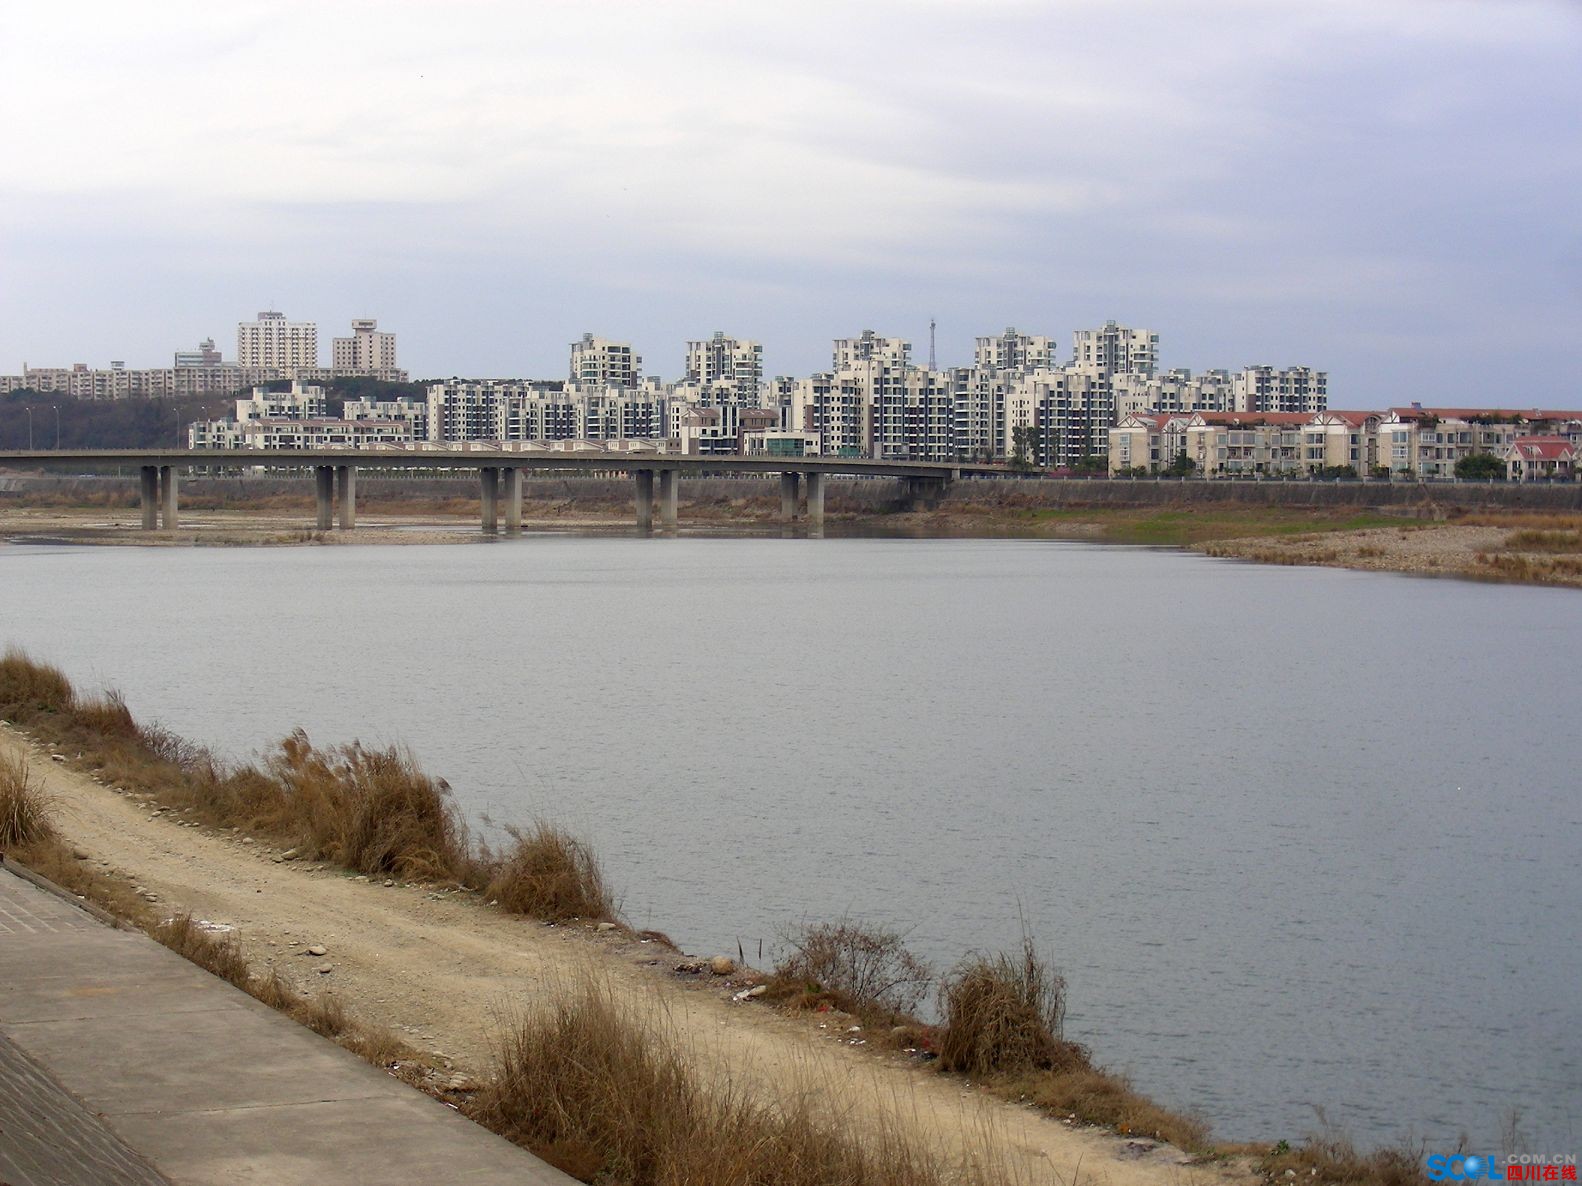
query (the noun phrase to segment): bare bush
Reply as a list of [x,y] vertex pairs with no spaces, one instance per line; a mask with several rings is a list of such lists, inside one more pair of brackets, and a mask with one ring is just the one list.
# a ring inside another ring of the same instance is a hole
[[792,952],[774,968],[774,977],[784,985],[802,987],[814,993],[832,993],[840,1007],[852,1013],[908,1017],[919,1007],[933,976],[932,970],[905,947],[905,936],[898,931],[845,918],[833,923],[806,925],[781,936]]
[[939,1041],[940,1068],[976,1075],[1046,1069],[1086,1062],[1085,1052],[1062,1039],[1065,981],[1038,954],[1030,937],[1024,935],[1021,954],[972,955],[955,968],[941,984],[940,998],[945,1027]]

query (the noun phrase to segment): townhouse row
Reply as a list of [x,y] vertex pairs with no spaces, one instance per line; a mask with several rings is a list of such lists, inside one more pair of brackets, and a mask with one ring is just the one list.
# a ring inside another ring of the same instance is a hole
[[1417,404],[1378,412],[1325,410],[1316,414],[1146,411],[1126,415],[1108,435],[1109,471],[1113,474],[1172,473],[1212,477],[1281,476],[1377,476],[1445,478],[1457,476],[1457,464],[1476,456],[1497,460],[1509,480],[1574,480],[1579,476],[1578,453],[1582,451],[1582,412],[1549,409],[1427,408]]

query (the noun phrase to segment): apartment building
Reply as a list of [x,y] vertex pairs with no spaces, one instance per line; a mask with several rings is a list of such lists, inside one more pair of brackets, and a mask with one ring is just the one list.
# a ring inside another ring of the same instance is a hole
[[977,366],[969,368],[959,368],[950,372],[954,404],[953,443],[954,459],[989,461],[1003,454],[1003,442],[1006,438],[1006,395],[1015,377],[1015,371]]
[[332,340],[332,367],[337,376],[357,376],[362,375],[379,377],[397,370],[396,334],[377,330],[376,318],[353,319],[351,324],[352,332],[350,337],[337,337]]
[[716,330],[709,339],[687,342],[686,367],[683,383],[696,385],[706,406],[718,406],[727,402],[743,407],[759,406],[763,378],[762,345],[755,341],[736,339]]
[[729,404],[709,407],[684,407],[677,411],[674,436],[678,439],[681,452],[688,455],[727,455],[749,452],[748,439],[756,435],[761,443],[765,434],[779,429],[779,415],[776,410],[767,408],[744,408]]
[[910,364],[911,344],[903,339],[881,337],[872,330],[864,330],[858,337],[850,339],[836,339],[833,344],[833,372],[838,373],[874,366],[884,366],[896,371],[905,370]]
[[1210,370],[1195,376],[1189,369],[1176,368],[1160,374],[1122,373],[1111,376],[1117,422],[1130,415],[1148,412],[1189,412],[1202,411],[1219,412],[1236,410],[1231,373],[1224,370]]
[[1107,377],[1123,373],[1151,375],[1158,369],[1159,335],[1149,330],[1125,327],[1112,320],[1099,329],[1074,331],[1072,366]]
[[1500,455],[1506,464],[1507,480],[1521,482],[1544,481],[1575,481],[1582,473],[1578,468],[1579,448],[1576,439],[1563,436],[1546,436],[1535,435],[1518,437]]
[[867,454],[878,459],[943,461],[956,459],[957,451],[955,436],[956,396],[954,385],[948,373],[910,366],[900,373],[896,382],[888,366],[882,378],[871,390],[871,438]]
[[1378,466],[1378,432],[1381,415],[1375,412],[1326,410],[1314,414],[1302,428],[1302,465],[1308,473],[1332,472],[1350,469],[1355,476],[1366,477]]
[[195,351],[175,351],[173,365],[177,369],[216,368],[224,365],[221,353],[216,347],[213,338],[203,340]]
[[629,343],[619,342],[585,333],[579,341],[571,344],[569,374],[572,382],[585,387],[610,388],[635,388],[641,385],[642,373],[642,360]]
[[1192,418],[1192,413],[1162,411],[1127,414],[1108,434],[1108,472],[1114,473],[1142,469],[1155,474],[1169,468],[1180,455],[1187,453],[1186,429]]
[[236,360],[240,367],[274,368],[289,376],[295,375],[298,368],[318,368],[318,332],[316,322],[290,322],[284,314],[277,311],[264,311],[258,313],[255,321],[238,323]]
[[1001,335],[975,338],[974,367],[983,371],[1027,371],[1052,368],[1058,364],[1055,338],[1022,333],[1010,326]]
[[1210,477],[1225,476],[1290,475],[1307,473],[1303,460],[1303,430],[1311,417],[1298,413],[1198,413],[1193,414],[1185,429],[1186,452],[1199,474]]
[[1242,413],[1300,413],[1313,414],[1324,410],[1328,407],[1327,373],[1303,366],[1280,369],[1261,364],[1244,368],[1232,376],[1233,402],[1230,409]]
[[1388,409],[1378,425],[1378,464],[1396,474],[1411,474],[1429,478],[1453,476],[1457,460],[1476,454],[1505,455],[1518,437],[1540,435],[1582,436],[1582,410],[1426,407],[1415,403],[1409,407]]

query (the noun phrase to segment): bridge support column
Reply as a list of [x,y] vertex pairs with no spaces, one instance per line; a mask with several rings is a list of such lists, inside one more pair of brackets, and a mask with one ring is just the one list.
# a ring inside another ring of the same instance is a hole
[[646,533],[652,530],[652,508],[654,489],[654,476],[652,470],[638,470],[633,473],[635,488],[634,496],[637,526],[640,532]]
[[314,466],[316,509],[315,526],[318,531],[329,531],[333,526],[335,472],[333,466]]
[[337,493],[339,504],[339,521],[338,526],[340,530],[353,530],[356,525],[356,467],[351,465],[335,467]]
[[503,469],[505,493],[505,530],[508,535],[521,535],[522,527],[523,471],[520,467],[510,466]]
[[781,507],[780,516],[783,523],[790,524],[796,520],[798,504],[800,474],[795,471],[783,471],[780,478]]
[[159,468],[154,466],[141,466],[140,471],[140,494],[141,526],[143,530],[157,530],[159,513]]
[[496,534],[498,530],[498,503],[499,471],[498,467],[482,467],[480,471],[481,503],[481,529],[486,534]]
[[159,489],[162,517],[162,526],[164,530],[175,530],[178,525],[178,480],[175,466],[160,466],[159,471]]
[[824,503],[826,475],[821,471],[809,471],[805,475],[808,524],[810,534],[822,534],[824,526]]
[[674,530],[678,524],[678,471],[674,469],[661,469],[659,473],[659,494],[661,527]]

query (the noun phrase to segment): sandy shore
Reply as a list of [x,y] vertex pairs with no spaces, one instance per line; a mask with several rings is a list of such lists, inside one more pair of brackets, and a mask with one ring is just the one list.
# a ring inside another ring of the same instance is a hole
[[[1582,560],[1575,554],[1525,551],[1510,544],[1514,527],[1403,519],[1399,526],[1211,539],[1180,544],[1211,556],[1275,564],[1332,566],[1372,571],[1582,587]],[[505,537],[484,535],[471,516],[444,512],[364,515],[354,531],[318,531],[306,525],[303,513],[259,510],[197,510],[185,512],[179,530],[143,532],[124,510],[13,507],[0,512],[0,540],[9,543],[49,543],[106,546],[332,546],[469,544],[492,543]],[[827,533],[967,538],[1041,538],[1132,543],[1116,529],[1125,522],[1113,513],[1073,511],[1053,520],[948,510],[832,518]],[[607,508],[573,510],[557,507],[523,517],[527,533],[632,536],[636,530],[628,512]],[[784,530],[776,520],[713,507],[683,514],[681,534],[778,535]]]
[[[685,958],[655,942],[574,925],[552,926],[500,914],[470,896],[413,885],[386,886],[331,868],[294,862],[249,837],[187,824],[179,815],[102,785],[50,759],[10,726],[0,726],[0,753],[24,755],[56,800],[66,842],[86,861],[155,895],[160,909],[231,927],[256,969],[272,968],[307,993],[329,992],[365,1021],[384,1025],[416,1047],[443,1055],[462,1075],[485,1075],[489,1033],[501,1017],[545,999],[558,988],[590,975],[606,980],[617,999],[663,1020],[704,1069],[769,1095],[816,1092],[834,1114],[848,1112],[857,1120],[887,1114],[950,1157],[991,1149],[1018,1182],[1105,1186],[1214,1186],[1252,1180],[1246,1166],[1194,1165],[1178,1149],[1063,1123],[993,1098],[900,1055],[879,1054],[855,1044],[841,1015],[791,1017],[756,1002],[733,1002],[739,980],[676,973]],[[324,957],[308,956],[309,945],[325,947]]]
[[1212,556],[1279,564],[1332,566],[1361,570],[1565,586],[1582,588],[1582,568],[1570,556],[1528,551],[1507,544],[1513,534],[1509,528],[1441,523],[1281,537],[1265,537],[1209,541],[1197,549]]

